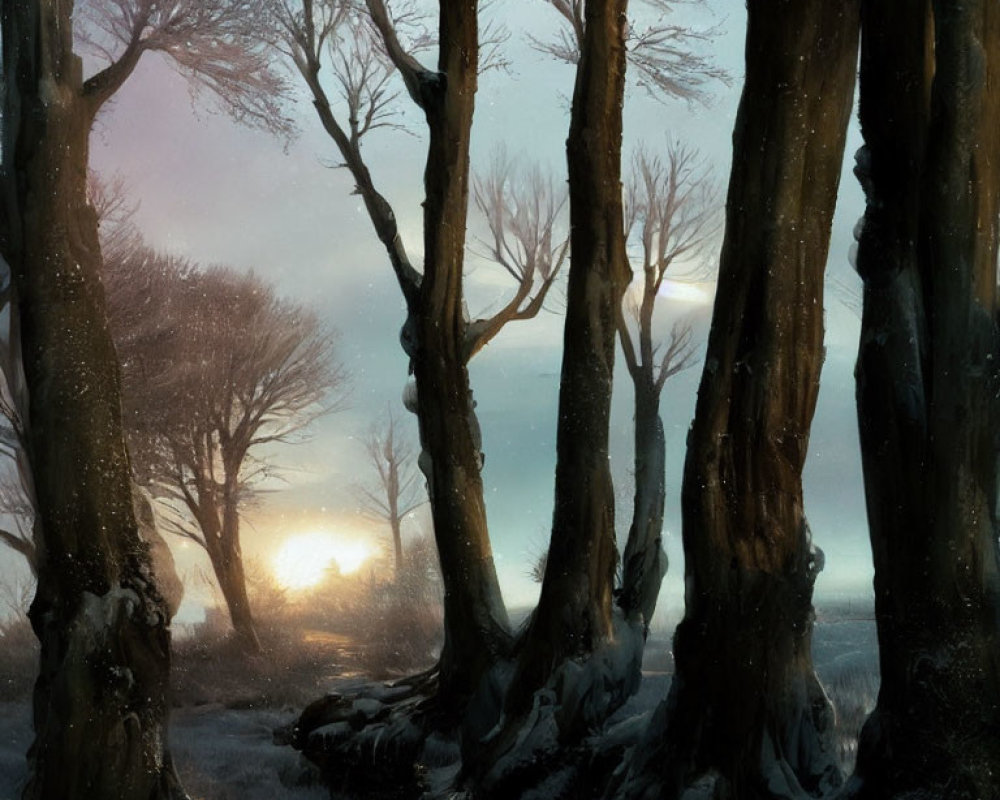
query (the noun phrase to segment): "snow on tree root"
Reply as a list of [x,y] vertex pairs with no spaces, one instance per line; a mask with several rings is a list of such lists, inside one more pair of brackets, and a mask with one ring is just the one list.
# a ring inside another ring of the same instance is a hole
[[522,719],[516,720],[501,715],[493,729],[484,737],[478,752],[466,747],[466,752],[481,763],[466,765],[475,797],[487,800],[516,797],[552,800],[592,794],[596,787],[586,785],[596,776],[598,763],[605,772],[635,736],[634,728],[620,728],[631,731],[621,741],[594,735],[639,688],[644,637],[641,622],[629,622],[616,610],[613,620],[613,637],[585,658],[567,660],[556,669],[546,685],[534,694],[531,708]]
[[351,695],[329,694],[307,707],[293,725],[275,732],[275,743],[292,745],[319,767],[324,782],[332,791],[373,800],[380,798],[416,798],[429,793],[433,796],[451,786],[458,771],[460,755],[457,739],[452,731],[440,729],[435,698],[437,672],[433,670],[397,684],[374,683],[361,686]]

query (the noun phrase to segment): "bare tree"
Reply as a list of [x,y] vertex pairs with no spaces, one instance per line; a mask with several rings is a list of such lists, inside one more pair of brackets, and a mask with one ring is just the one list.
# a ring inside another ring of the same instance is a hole
[[997,257],[1000,246],[1000,88],[1000,20],[995,3],[980,1],[903,6],[887,2],[862,2],[860,117],[865,144],[857,155],[856,172],[868,201],[859,234],[857,265],[864,284],[860,350],[856,370],[859,429],[872,550],[881,680],[877,706],[860,734],[856,771],[844,796],[854,798],[948,797],[957,800],[998,796],[1000,708],[1000,565],[997,542],[997,493],[1000,423]]
[[377,484],[374,490],[360,485],[358,491],[364,513],[371,518],[389,525],[393,545],[395,575],[401,576],[404,563],[404,556],[402,540],[402,521],[413,511],[426,501],[426,495],[416,467],[414,450],[400,434],[397,421],[389,409],[384,418],[372,424],[366,436],[364,443],[369,462],[377,475]]
[[[641,0],[637,5],[644,6],[648,15],[655,17],[655,21],[647,25],[632,19],[626,29],[626,52],[631,74],[653,97],[705,102],[709,96],[708,85],[715,81],[730,82],[728,73],[714,64],[711,58],[699,54],[695,49],[715,37],[715,29],[697,30],[665,21],[676,6],[684,4],[688,0]],[[574,64],[579,62],[585,32],[587,0],[542,0],[558,12],[564,23],[555,40],[547,41],[529,37],[535,48],[567,63]]]
[[813,583],[823,564],[822,553],[813,547],[804,511],[801,478],[823,361],[823,278],[852,102],[857,56],[859,2],[830,4],[820,0],[788,0],[779,4],[750,0],[746,44],[746,79],[733,137],[734,150],[716,300],[695,417],[689,436],[682,492],[686,609],[674,640],[676,674],[643,745],[635,751],[628,780],[615,793],[622,798],[681,797],[693,784],[715,797],[739,798],[818,796],[841,783],[832,738],[833,710],[812,669],[811,648]]
[[[286,129],[270,96],[283,86],[255,41],[242,33],[258,23],[253,4],[244,0],[95,0],[78,6],[71,0],[13,0],[2,5],[2,172],[0,176],[0,252],[12,278],[2,288],[9,322],[2,363],[8,391],[21,422],[22,462],[40,518],[39,589],[30,615],[41,642],[41,670],[35,691],[36,733],[26,798],[149,797],[181,796],[166,747],[169,640],[164,604],[148,580],[148,558],[131,509],[128,468],[121,428],[118,369],[105,318],[96,215],[85,194],[90,134],[95,116],[133,72],[144,52],[161,51],[196,85],[207,87],[235,118],[270,129]],[[104,57],[97,71],[87,77],[74,49],[73,34]],[[72,686],[73,704],[54,702]],[[86,620],[105,620],[100,630],[90,630]],[[129,676],[111,687],[105,675]],[[90,666],[98,661],[106,666],[98,676]]]
[[665,435],[658,407],[665,382],[694,363],[695,353],[690,322],[674,321],[666,344],[657,341],[653,317],[668,273],[682,277],[704,269],[704,250],[716,231],[718,218],[715,192],[706,167],[699,160],[696,151],[672,142],[663,161],[641,149],[634,158],[632,175],[626,187],[625,210],[626,235],[638,241],[638,254],[629,260],[634,275],[640,275],[640,284],[627,293],[617,331],[634,392],[634,480],[633,513],[623,560],[623,579],[618,601],[627,618],[641,619],[647,633],[667,563],[661,543],[665,497]]
[[108,262],[105,269],[111,325],[123,369],[125,422],[137,477],[165,502],[167,529],[200,545],[208,554],[240,642],[249,652],[260,650],[246,588],[240,540],[240,512],[253,497],[255,484],[273,472],[271,462],[256,457],[262,446],[291,441],[307,425],[337,403],[326,403],[331,392],[342,393],[346,375],[333,356],[334,337],[325,331],[311,310],[276,297],[273,288],[254,276],[217,268],[201,271],[188,264],[140,249],[121,262]]
[[[531,706],[533,696],[570,660],[590,657],[613,637],[612,598],[617,559],[614,525],[614,493],[608,459],[609,422],[617,319],[631,275],[626,255],[621,173],[622,107],[625,83],[625,0],[591,0],[586,9],[586,25],[574,94],[567,148],[570,204],[571,254],[560,388],[554,518],[540,600],[524,637],[506,708],[512,721],[524,716]],[[565,704],[559,724],[561,738],[573,739],[629,694],[626,685],[638,679],[637,671],[579,696],[560,697]],[[489,786],[491,792],[503,794],[501,784]]]
[[[546,281],[524,288],[530,274],[516,275],[516,299],[488,318],[468,320],[465,312],[463,270],[469,191],[469,141],[478,74],[481,66],[478,10],[476,0],[441,3],[436,34],[437,68],[426,67],[416,56],[428,47],[428,39],[409,35],[408,19],[395,12],[408,8],[370,0],[361,13],[349,3],[335,0],[272,0],[271,6],[280,34],[275,44],[295,66],[309,90],[322,125],[336,145],[389,258],[408,308],[400,338],[417,385],[413,407],[418,415],[422,453],[419,462],[426,475],[445,587],[445,642],[439,666],[438,693],[443,706],[457,712],[485,672],[509,645],[508,619],[497,580],[487,528],[481,476],[481,438],[468,376],[468,359],[481,348],[510,320],[525,318],[531,292],[542,293]],[[378,126],[394,125],[390,112],[393,95],[387,79],[396,74],[410,99],[424,112],[430,136],[425,174],[423,268],[411,262],[392,207],[376,187],[361,150],[364,138]]]

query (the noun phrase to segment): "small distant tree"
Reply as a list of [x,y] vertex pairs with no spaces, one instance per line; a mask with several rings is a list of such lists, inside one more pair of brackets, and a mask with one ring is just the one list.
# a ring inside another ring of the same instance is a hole
[[402,524],[407,515],[427,501],[424,484],[418,471],[413,446],[400,434],[398,421],[389,410],[384,418],[372,424],[364,440],[365,449],[370,463],[377,477],[371,487],[360,485],[357,490],[363,513],[370,518],[389,526],[393,544],[395,576],[400,577],[404,563],[404,555],[402,541]]
[[336,406],[347,377],[334,355],[334,336],[325,330],[314,313],[300,305],[277,297],[273,288],[256,277],[219,267],[201,271],[188,263],[139,249],[123,260],[105,266],[112,329],[123,370],[125,423],[137,478],[164,501],[166,528],[204,547],[223,593],[236,635],[248,653],[260,650],[246,588],[246,578],[240,543],[240,512],[254,498],[256,484],[273,473],[273,465],[260,448],[293,441],[306,425]]
[[662,578],[667,568],[667,559],[661,543],[665,500],[665,435],[659,408],[664,385],[669,379],[695,363],[691,322],[675,321],[665,342],[659,340],[655,316],[666,276],[687,268],[682,275],[701,269],[705,246],[719,227],[715,193],[708,172],[693,149],[672,142],[663,160],[641,149],[636,155],[625,193],[625,233],[637,247],[629,258],[633,276],[639,276],[626,296],[617,332],[634,391],[634,474],[633,513],[623,560],[623,577],[618,602],[628,617],[641,615],[646,631],[654,612]]

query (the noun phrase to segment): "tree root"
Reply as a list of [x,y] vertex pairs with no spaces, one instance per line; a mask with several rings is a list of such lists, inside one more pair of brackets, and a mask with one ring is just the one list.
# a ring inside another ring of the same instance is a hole
[[438,669],[434,669],[391,683],[369,683],[348,694],[331,693],[311,703],[293,724],[274,731],[275,744],[288,744],[300,751],[319,768],[323,781],[332,791],[373,800],[408,800],[419,797],[456,772],[460,756],[454,728],[442,712],[437,699]]

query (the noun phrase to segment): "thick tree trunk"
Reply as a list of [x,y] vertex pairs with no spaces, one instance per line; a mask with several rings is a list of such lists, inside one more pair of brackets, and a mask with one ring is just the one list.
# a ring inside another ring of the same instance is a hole
[[209,557],[232,623],[235,637],[241,649],[249,656],[262,652],[247,592],[245,574],[239,538],[239,515],[232,497],[225,497],[220,501],[212,490],[206,489],[199,492],[199,523]]
[[869,199],[859,244],[858,267],[865,284],[857,399],[873,556],[882,684],[876,709],[862,730],[856,772],[845,795],[860,798],[924,797],[957,800],[1000,797],[1000,638],[997,631],[1000,600],[997,541],[998,416],[997,231],[1000,190],[1000,11],[992,0],[964,3],[878,2],[864,4],[860,118],[866,145],[859,154],[857,171]]
[[638,381],[634,381],[634,456],[635,488],[632,520],[624,554],[622,587],[618,602],[627,620],[641,623],[646,634],[655,609],[662,580],[667,571],[667,557],[662,545],[662,533],[665,502],[665,434],[659,411],[659,392],[651,380]]
[[609,419],[619,309],[630,278],[625,252],[620,160],[625,69],[624,31],[627,0],[590,0],[586,7],[586,32],[577,73],[567,147],[571,227],[571,257],[560,391],[553,528],[539,603],[530,623],[508,699],[508,710],[519,714],[528,709],[534,691],[544,686],[555,669],[566,659],[588,655],[607,640],[612,629],[612,596],[617,558],[614,527],[614,494],[608,460]]
[[574,761],[582,752],[575,748],[587,731],[600,724],[637,689],[640,677],[641,639],[615,620],[612,602],[617,558],[614,524],[614,494],[608,459],[609,421],[617,330],[622,298],[631,277],[625,251],[620,158],[625,69],[625,32],[627,0],[587,0],[586,31],[578,65],[567,150],[570,204],[571,256],[560,390],[553,526],[539,602],[521,642],[512,678],[498,677],[491,698],[476,698],[481,703],[464,730],[463,766],[478,798],[503,798],[550,790],[557,784],[565,797],[590,790],[578,785],[584,772]]
[[479,684],[481,677],[508,645],[508,620],[497,580],[487,526],[481,474],[481,442],[472,399],[464,349],[467,322],[463,314],[463,273],[468,195],[470,135],[477,81],[478,30],[476,0],[441,2],[439,35],[440,51],[438,84],[426,92],[426,115],[431,135],[424,179],[426,195],[424,206],[425,264],[416,319],[418,342],[412,363],[418,389],[418,415],[422,447],[421,468],[426,475],[445,592],[444,605],[445,642],[440,660],[439,697],[445,709],[458,710]]
[[166,607],[152,580],[148,550],[139,537],[131,506],[128,463],[120,418],[120,385],[117,362],[105,321],[96,215],[87,203],[85,190],[91,108],[82,98],[82,65],[72,52],[71,18],[73,3],[68,0],[5,0],[2,7],[4,99],[3,112],[3,202],[0,220],[0,247],[12,271],[21,325],[23,362],[30,407],[25,423],[41,523],[38,591],[29,615],[41,643],[41,664],[34,695],[35,740],[29,754],[31,774],[24,796],[33,800],[143,800],[181,796],[165,745],[170,638]]
[[841,782],[831,741],[833,710],[814,674],[810,655],[813,581],[823,562],[812,546],[803,510],[801,479],[823,356],[823,278],[854,86],[859,21],[858,2],[830,3],[823,0],[750,1],[746,52],[746,81],[736,124],[726,226],[714,314],[693,427],[689,435],[682,496],[687,613],[675,636],[676,673],[667,699],[654,718],[649,739],[634,762],[623,797],[644,797],[654,786],[664,798],[678,798],[696,781],[714,785],[715,798],[796,798],[818,794]]

